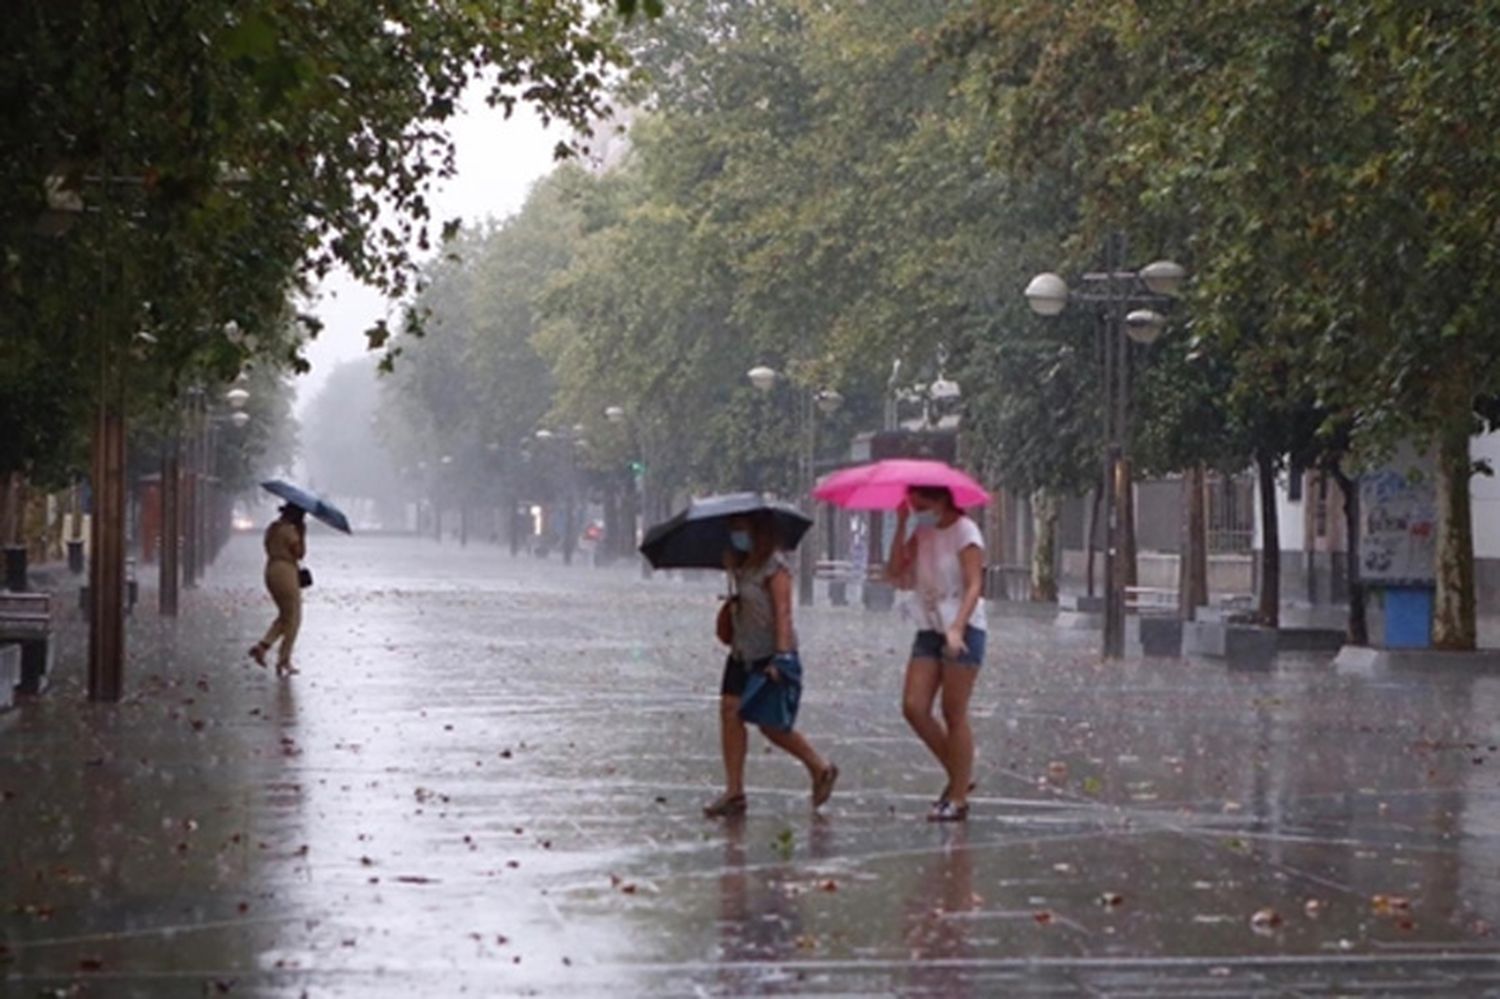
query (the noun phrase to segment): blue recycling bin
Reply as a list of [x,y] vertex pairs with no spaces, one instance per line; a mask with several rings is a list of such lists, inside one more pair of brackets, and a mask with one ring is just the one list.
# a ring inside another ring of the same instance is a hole
[[1383,646],[1390,649],[1420,649],[1430,647],[1434,600],[1434,589],[1430,586],[1388,586],[1383,589],[1384,617]]

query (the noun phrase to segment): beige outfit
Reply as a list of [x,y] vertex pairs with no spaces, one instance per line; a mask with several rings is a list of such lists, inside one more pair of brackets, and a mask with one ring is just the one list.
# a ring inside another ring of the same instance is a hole
[[289,666],[300,626],[302,597],[299,579],[299,561],[305,554],[305,542],[301,531],[293,524],[277,519],[265,531],[264,543],[267,559],[264,576],[267,589],[276,605],[278,615],[260,644],[268,648],[280,640],[280,646],[277,659],[279,666]]

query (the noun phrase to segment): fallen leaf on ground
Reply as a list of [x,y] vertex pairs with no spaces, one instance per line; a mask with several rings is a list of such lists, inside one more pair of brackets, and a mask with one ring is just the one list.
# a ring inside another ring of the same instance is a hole
[[1282,926],[1284,921],[1281,915],[1273,908],[1267,907],[1256,911],[1250,919],[1251,926],[1258,931],[1267,931]]

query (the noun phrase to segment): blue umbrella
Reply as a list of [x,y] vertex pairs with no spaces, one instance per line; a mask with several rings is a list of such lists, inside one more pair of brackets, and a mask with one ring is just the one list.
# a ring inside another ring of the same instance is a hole
[[270,480],[261,483],[262,488],[284,500],[288,503],[305,511],[311,516],[333,528],[347,534],[353,534],[347,516],[335,506],[312,493],[282,480]]
[[784,550],[794,550],[812,524],[811,520],[795,508],[768,499],[757,493],[738,493],[693,499],[688,507],[670,519],[649,529],[639,549],[654,568],[724,568],[724,553],[730,548],[730,523],[735,517],[763,511],[770,514],[779,545]]

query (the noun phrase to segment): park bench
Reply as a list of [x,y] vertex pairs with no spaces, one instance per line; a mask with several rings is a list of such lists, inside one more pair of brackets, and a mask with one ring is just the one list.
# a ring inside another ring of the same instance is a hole
[[1157,587],[1129,586],[1125,588],[1125,603],[1127,614],[1132,612],[1142,615],[1178,615],[1180,595],[1176,589]]
[[1213,595],[1210,599],[1210,606],[1224,616],[1252,613],[1255,609],[1255,595],[1248,593],[1221,593]]
[[18,644],[20,651],[20,674],[14,690],[23,694],[39,694],[45,689],[52,660],[52,610],[51,593],[0,593],[0,647]]

